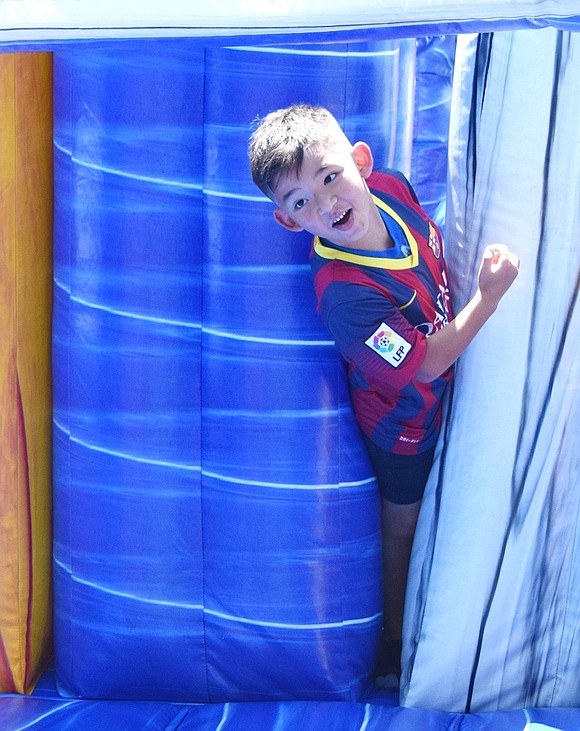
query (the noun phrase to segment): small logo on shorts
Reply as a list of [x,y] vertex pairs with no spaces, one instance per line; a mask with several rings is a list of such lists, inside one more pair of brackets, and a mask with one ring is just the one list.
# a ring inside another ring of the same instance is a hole
[[384,323],[382,323],[377,329],[364,343],[373,350],[393,367],[398,367],[404,360],[406,356],[411,349],[411,344]]

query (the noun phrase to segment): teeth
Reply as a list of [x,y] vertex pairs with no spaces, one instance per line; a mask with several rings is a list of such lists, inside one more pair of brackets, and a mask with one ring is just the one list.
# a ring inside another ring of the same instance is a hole
[[347,215],[347,211],[344,211],[342,214],[333,221],[333,225],[340,223],[346,216]]

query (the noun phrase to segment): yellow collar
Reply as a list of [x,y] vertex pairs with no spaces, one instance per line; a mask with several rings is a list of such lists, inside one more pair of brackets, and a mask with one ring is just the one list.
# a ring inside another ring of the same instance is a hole
[[400,270],[412,268],[418,265],[419,261],[417,242],[406,224],[396,212],[376,196],[372,195],[375,205],[392,218],[400,225],[408,242],[411,252],[407,257],[401,258],[380,257],[368,255],[363,255],[326,246],[319,237],[314,237],[314,251],[320,256],[326,259],[336,259],[360,265],[395,270]]

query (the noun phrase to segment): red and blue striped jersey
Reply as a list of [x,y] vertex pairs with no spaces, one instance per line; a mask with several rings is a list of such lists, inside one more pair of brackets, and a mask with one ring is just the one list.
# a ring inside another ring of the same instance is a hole
[[421,383],[414,378],[425,357],[427,337],[447,324],[452,317],[446,268],[443,256],[441,233],[422,209],[411,186],[401,173],[390,170],[383,173],[375,172],[366,180],[396,247],[386,252],[367,252],[337,247],[319,238],[314,239],[311,264],[319,311],[347,365],[354,412],[364,434],[386,451],[401,454],[415,454],[432,448],[440,431],[442,395],[452,374],[451,368],[431,383]]

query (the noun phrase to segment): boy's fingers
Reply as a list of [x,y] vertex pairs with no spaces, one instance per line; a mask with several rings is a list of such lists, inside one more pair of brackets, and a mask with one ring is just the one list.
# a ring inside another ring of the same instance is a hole
[[509,258],[512,265],[519,271],[520,265],[520,261],[519,257],[512,253],[509,253]]
[[509,251],[509,249],[506,245],[500,244],[493,244],[487,246],[484,251],[483,258],[485,260],[489,260],[493,270],[497,271],[500,267],[503,261],[509,261],[510,264],[519,270],[520,260],[516,255]]

